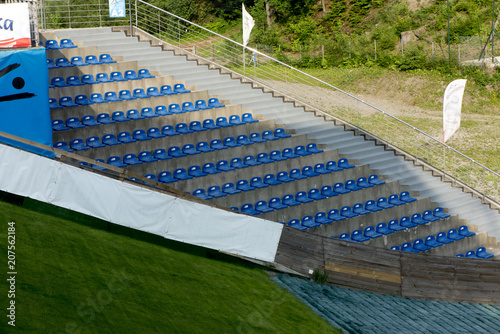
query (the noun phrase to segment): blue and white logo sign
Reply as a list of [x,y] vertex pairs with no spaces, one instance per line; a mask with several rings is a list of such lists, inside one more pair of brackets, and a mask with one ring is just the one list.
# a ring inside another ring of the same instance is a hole
[[125,0],[109,0],[109,4],[110,16],[112,18],[121,17],[125,17]]

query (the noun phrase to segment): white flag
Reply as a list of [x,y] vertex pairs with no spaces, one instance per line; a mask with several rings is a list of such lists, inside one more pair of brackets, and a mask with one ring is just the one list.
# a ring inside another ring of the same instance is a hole
[[443,105],[443,144],[460,128],[461,112],[462,102],[466,81],[465,79],[459,79],[450,83],[447,87],[444,94]]
[[255,22],[251,15],[247,12],[243,3],[242,4],[243,24],[243,45],[245,46],[248,44],[250,36],[251,31],[255,23]]

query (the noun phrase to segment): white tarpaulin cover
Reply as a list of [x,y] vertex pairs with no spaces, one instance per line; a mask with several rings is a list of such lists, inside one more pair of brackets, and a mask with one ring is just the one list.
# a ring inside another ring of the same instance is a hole
[[443,107],[443,144],[460,128],[461,112],[462,102],[466,81],[465,79],[458,79],[450,83],[447,87],[444,94]]
[[31,198],[99,218],[117,224],[159,235],[166,238],[260,260],[270,262],[274,261],[283,225],[257,218],[225,211],[165,194],[155,192],[145,188],[96,174],[43,157],[0,144],[0,190]]

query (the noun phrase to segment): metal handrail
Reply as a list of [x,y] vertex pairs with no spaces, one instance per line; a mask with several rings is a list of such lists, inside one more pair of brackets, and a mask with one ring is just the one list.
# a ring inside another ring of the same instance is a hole
[[[141,0],[128,0],[128,18],[126,24],[130,25],[131,32],[133,25],[146,31],[186,52],[194,55],[220,67],[228,69],[274,90],[292,99],[311,106],[326,115],[334,116],[338,119],[393,145],[401,148],[404,152],[425,164],[433,166],[444,175],[476,189],[484,199],[492,199],[500,203],[500,174],[494,171],[419,129],[373,105],[325,81],[318,79],[303,71],[299,70],[260,51],[253,49],[176,15]],[[306,101],[307,97],[295,93],[291,83],[282,88],[277,87],[277,81],[283,81],[283,75],[292,82],[310,86],[322,86],[335,91],[352,100],[352,106],[341,108],[341,114],[335,115],[335,110],[328,112],[325,108]],[[255,61],[253,67],[246,67],[246,54],[253,51],[266,68],[266,73],[259,72]],[[384,118],[375,120],[373,115],[361,113],[360,104]],[[202,41],[210,43],[210,49],[197,52],[196,45]],[[493,178],[492,185],[482,190],[478,190],[485,186],[486,182],[480,182],[481,176]],[[419,146],[426,146],[425,150],[419,151]],[[398,130],[406,137],[396,135]],[[216,48],[223,48],[223,52],[218,52]],[[100,11],[99,22],[103,21]],[[253,70],[253,76],[247,73]],[[369,118],[369,123],[363,120]],[[45,0],[44,4],[52,1]],[[383,127],[377,128],[380,123]],[[452,162],[447,165],[447,160]],[[72,6],[68,3],[68,9]]]

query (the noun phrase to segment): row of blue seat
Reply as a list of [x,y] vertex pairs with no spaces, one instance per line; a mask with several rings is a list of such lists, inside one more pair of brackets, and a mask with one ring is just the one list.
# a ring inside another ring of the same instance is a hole
[[487,253],[486,248],[481,246],[476,249],[476,251],[472,250],[467,251],[465,254],[457,254],[454,256],[459,257],[477,258],[484,259],[488,259],[494,257],[494,254]]
[[[166,115],[172,115],[168,111],[161,115],[157,114],[150,108],[143,108],[140,113],[137,109],[130,109],[126,115],[121,111],[112,112],[111,119],[107,113],[98,114],[97,121],[93,115],[84,115],[81,120],[77,117],[68,117],[65,122],[59,118],[52,121],[52,130],[59,131],[97,126],[101,125],[134,120],[161,116]],[[250,113],[244,113],[240,119],[239,115],[232,115],[228,118],[221,116],[214,121],[213,119],[206,119],[201,122],[197,121],[193,121],[189,123],[177,123],[175,126],[171,125],[162,126],[161,133],[157,127],[147,129],[148,136],[154,138],[158,138],[166,136],[172,136],[189,133],[206,131],[220,128],[253,123],[257,122]],[[277,128],[274,134],[263,133],[263,138],[267,140],[274,140],[278,138],[285,138],[291,136],[286,134],[282,128]]]
[[[78,86],[96,84],[101,83],[118,82],[125,81],[138,80],[150,78],[156,78],[146,69],[139,69],[137,73],[133,70],[128,70],[123,73],[117,71],[111,72],[110,76],[106,73],[98,73],[95,78],[92,74],[86,74],[82,75],[81,80],[79,76],[73,75],[68,76],[66,80],[62,77],[53,77],[49,85],[49,88],[61,87]],[[177,93],[172,92],[173,95]]]
[[[66,39],[61,39],[61,40],[58,44],[58,41],[52,39],[46,40],[45,45],[46,50],[56,49],[54,50],[61,49],[76,48],[77,46],[73,44],[73,43],[71,39],[64,38]],[[43,42],[41,40],[40,42],[40,46],[44,46]]]
[[422,252],[459,240],[476,235],[474,232],[469,231],[467,225],[463,225],[456,229],[450,229],[446,232],[440,232],[435,235],[430,235],[424,238],[426,240],[418,239],[414,240],[413,243],[407,242],[403,243],[400,248],[400,246],[393,246],[389,248],[392,250],[399,250],[407,252],[417,253]]
[[[57,109],[67,107],[75,107],[83,105],[88,105],[123,101],[154,97],[151,95],[147,95],[143,88],[135,88],[132,93],[128,90],[122,90],[118,93],[111,91],[105,93],[104,96],[100,93],[92,93],[89,98],[87,95],[82,94],[75,96],[75,103],[71,96],[64,96],[59,99],[59,104],[55,98],[49,98],[49,105],[50,109]],[[199,100],[201,104],[203,104],[206,109],[221,107],[226,106],[219,103],[218,99],[213,98],[209,100],[215,101],[212,106],[206,106],[205,100]],[[184,84],[176,84],[174,87],[177,93],[189,93],[190,91],[185,89]],[[187,110],[181,110],[179,104],[171,104],[168,109],[175,108],[177,113],[187,112]],[[190,101],[191,105],[191,111],[196,111],[196,110]]]
[[87,55],[84,60],[81,56],[77,56],[73,57],[69,60],[65,57],[56,58],[55,62],[52,58],[47,58],[47,65],[48,69],[63,68],[79,66],[78,67],[93,65],[97,65],[108,64],[116,63],[109,54],[102,54],[98,57],[94,55]]

